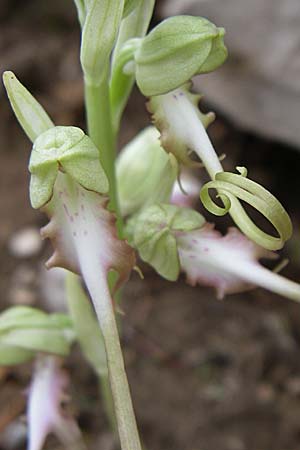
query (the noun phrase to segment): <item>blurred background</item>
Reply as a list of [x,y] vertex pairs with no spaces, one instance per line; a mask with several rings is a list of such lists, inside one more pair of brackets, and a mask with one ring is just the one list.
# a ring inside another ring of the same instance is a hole
[[[300,445],[300,306],[259,289],[244,294],[229,296],[222,302],[216,300],[211,289],[187,287],[183,278],[176,284],[161,279],[150,269],[143,266],[144,282],[134,274],[124,293],[123,346],[139,424],[147,449],[155,450],[298,450]],[[196,89],[204,94],[203,109],[217,112],[217,118],[208,131],[219,154],[226,153],[225,168],[230,171],[238,164],[248,167],[250,177],[265,186],[283,203],[290,214],[294,225],[294,235],[280,255],[291,261],[282,274],[299,281],[300,268],[299,229],[300,109],[300,2],[295,0],[158,0],[152,26],[168,15],[185,13],[204,16],[227,29],[226,40],[229,51],[228,63],[214,74],[199,77],[195,82]],[[0,71],[12,70],[40,101],[57,124],[84,126],[83,91],[78,55],[80,38],[75,9],[71,0],[44,2],[36,0],[0,0]],[[49,311],[64,310],[63,284],[58,270],[46,272],[43,265],[51,250],[39,237],[39,229],[45,222],[45,218],[29,206],[27,166],[31,145],[16,122],[1,85],[0,90],[0,308],[18,304],[41,307]],[[109,430],[101,404],[101,397],[95,376],[76,348],[65,364],[72,380],[71,407],[82,429],[89,449],[114,450],[117,446]],[[26,400],[25,392],[30,379],[31,365],[0,369],[0,450],[25,449],[26,425],[23,418]],[[144,99],[135,89],[122,122],[120,148],[149,122]],[[45,448],[49,450],[61,449],[55,438],[50,437]],[[223,232],[230,223],[230,219],[216,223]]]

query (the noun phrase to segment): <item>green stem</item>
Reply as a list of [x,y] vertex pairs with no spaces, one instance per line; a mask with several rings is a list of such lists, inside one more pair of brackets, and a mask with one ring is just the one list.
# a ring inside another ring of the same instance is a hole
[[107,282],[104,276],[100,273],[94,273],[82,266],[83,276],[90,294],[93,301],[96,313],[103,336],[106,351],[109,377],[114,403],[120,439],[122,450],[141,450],[141,446],[134,412],[127,378],[125,370],[123,358],[113,306]]
[[115,169],[116,147],[116,143],[115,134],[112,127],[110,101],[109,95],[108,72],[108,68],[106,74],[103,78],[102,82],[98,85],[91,85],[85,82],[85,98],[88,133],[92,140],[99,150],[99,158],[109,180],[109,186],[110,208],[117,213],[117,226],[120,237],[122,234],[122,221],[119,209]]
[[101,388],[101,392],[103,404],[105,408],[106,415],[110,425],[111,430],[117,435],[117,430],[118,430],[116,418],[114,409],[114,405],[111,388],[110,385],[108,376],[99,376],[99,383]]
[[70,314],[72,318],[73,324],[82,352],[87,360],[93,368],[98,377],[101,389],[103,404],[107,417],[109,423],[113,431],[117,432],[116,418],[114,412],[113,400],[108,378],[108,373],[106,356],[103,337],[92,306],[89,299],[83,289],[79,277],[71,272],[67,272],[66,277],[66,295]]

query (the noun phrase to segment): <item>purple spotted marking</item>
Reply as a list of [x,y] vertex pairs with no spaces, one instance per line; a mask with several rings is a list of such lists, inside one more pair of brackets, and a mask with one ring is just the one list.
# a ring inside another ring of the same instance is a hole
[[67,206],[64,202],[63,205],[63,207],[67,216],[70,217],[70,214]]

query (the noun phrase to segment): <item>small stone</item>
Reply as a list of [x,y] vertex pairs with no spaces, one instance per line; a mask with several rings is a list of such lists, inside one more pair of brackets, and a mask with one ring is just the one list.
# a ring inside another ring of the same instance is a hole
[[8,247],[11,254],[17,258],[28,258],[36,255],[41,251],[42,245],[42,240],[38,229],[34,228],[25,228],[15,233],[11,238],[8,244]]
[[16,450],[22,448],[25,444],[27,432],[27,428],[25,424],[20,421],[21,420],[16,419],[7,426],[3,432],[1,432],[0,442],[1,448],[4,448],[8,450]]
[[258,385],[257,390],[257,396],[259,401],[264,404],[272,402],[274,399],[275,394],[274,391],[273,387],[271,385],[263,383],[262,383]]
[[31,290],[29,289],[15,288],[10,291],[10,303],[17,305],[31,306],[32,305],[37,301],[35,293]]
[[106,450],[115,450],[116,448],[116,440],[113,435],[112,433],[102,433],[99,438],[97,442],[97,448],[102,448]]
[[288,391],[289,392],[294,395],[299,395],[300,393],[300,377],[291,377],[286,381],[285,385]]
[[36,289],[36,283],[37,277],[36,270],[33,270],[33,268],[26,264],[22,263],[17,267],[12,276],[10,283],[10,288],[8,294],[9,300],[11,304],[21,304],[25,306],[30,306],[34,304],[37,300]]

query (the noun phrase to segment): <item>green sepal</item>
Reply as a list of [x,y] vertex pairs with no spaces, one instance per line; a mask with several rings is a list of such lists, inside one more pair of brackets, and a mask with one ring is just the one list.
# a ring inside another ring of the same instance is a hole
[[136,54],[136,81],[142,93],[146,96],[151,96],[164,94],[177,88],[189,80],[195,75],[212,71],[222,64],[225,60],[227,56],[227,51],[223,41],[223,37],[225,33],[224,28],[219,28],[205,18],[190,16],[178,16],[169,18],[162,22],[156,27],[144,38],[142,43]]
[[139,215],[133,217],[129,222],[129,229],[131,228],[133,246],[137,249],[142,260],[150,264],[163,277],[171,281],[175,281],[178,277],[180,271],[180,267],[176,239],[176,233],[184,231],[189,231],[200,228],[205,224],[205,219],[197,212],[188,208],[181,208],[174,205],[166,204],[155,204],[142,211]]
[[71,344],[75,338],[71,319],[67,316],[63,314],[47,314],[34,308],[28,307],[17,306],[4,311],[0,316],[0,365],[13,365],[22,363],[31,360],[37,352],[42,352],[66,357],[69,353]]
[[137,135],[130,143],[125,146],[117,160],[116,171],[121,212],[125,216],[133,213],[154,203],[161,202],[168,202],[171,194],[174,183],[178,175],[178,168],[176,160],[171,154],[167,155],[160,144],[158,131],[153,127],[148,127]]
[[51,199],[54,185],[59,169],[67,173],[75,180],[86,189],[100,193],[108,193],[108,180],[100,163],[98,150],[89,137],[80,129],[76,127],[57,126],[52,128],[39,136],[34,142],[29,165],[29,169],[31,173],[30,190],[30,197],[33,208],[39,208],[43,206]]
[[3,81],[12,108],[21,126],[29,138],[33,142],[40,134],[55,126],[44,109],[26,88],[25,88],[11,71],[7,71],[3,73]]

